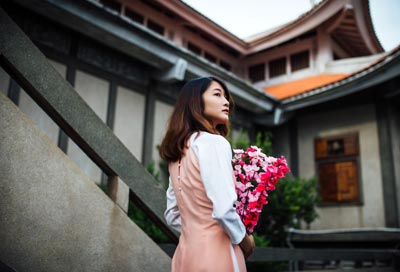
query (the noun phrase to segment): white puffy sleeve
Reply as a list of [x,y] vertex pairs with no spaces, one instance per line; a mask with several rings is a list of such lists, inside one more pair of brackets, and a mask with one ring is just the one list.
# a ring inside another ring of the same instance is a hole
[[180,233],[181,231],[181,218],[177,203],[176,197],[172,187],[170,177],[169,179],[169,185],[166,194],[167,202],[167,206],[166,210],[164,214],[164,217],[168,225],[172,227],[172,228]]
[[231,162],[232,156],[232,152],[230,144],[224,137],[217,135],[202,132],[200,136],[192,142],[192,147],[199,160],[200,172],[203,183],[208,197],[211,201],[213,205],[212,217],[220,223],[230,238],[232,244],[239,244],[244,238],[246,231],[242,222],[234,207],[234,203],[237,198],[233,181],[233,171]]

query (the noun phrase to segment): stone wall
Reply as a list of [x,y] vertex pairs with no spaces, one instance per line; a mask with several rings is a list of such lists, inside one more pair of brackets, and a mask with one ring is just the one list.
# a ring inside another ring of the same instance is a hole
[[299,168],[299,175],[305,178],[309,178],[316,175],[316,169],[314,157],[314,139],[317,137],[325,137],[355,132],[359,134],[359,146],[360,150],[359,161],[359,180],[362,203],[325,207],[321,207],[317,210],[320,216],[311,226],[312,229],[328,229],[347,228],[370,227],[384,227],[385,223],[382,184],[381,166],[379,152],[379,143],[375,111],[374,105],[369,104],[313,114],[308,114],[298,118],[298,124]]

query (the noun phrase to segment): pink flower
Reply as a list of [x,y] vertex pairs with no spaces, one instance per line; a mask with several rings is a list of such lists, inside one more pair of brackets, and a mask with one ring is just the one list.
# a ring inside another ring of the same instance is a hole
[[268,156],[261,152],[261,149],[256,146],[251,146],[244,151],[240,149],[234,149],[234,157],[232,160],[234,171],[236,190],[238,197],[237,201],[235,203],[236,210],[245,226],[248,233],[252,233],[254,231],[254,227],[257,225],[260,214],[264,205],[268,204],[268,191],[274,191],[279,179],[284,177],[290,170],[284,157],[276,158]]
[[236,154],[243,154],[244,152],[244,150],[242,149],[233,149],[233,152]]
[[252,166],[250,165],[244,165],[243,168],[245,171],[246,172],[248,172],[252,170]]

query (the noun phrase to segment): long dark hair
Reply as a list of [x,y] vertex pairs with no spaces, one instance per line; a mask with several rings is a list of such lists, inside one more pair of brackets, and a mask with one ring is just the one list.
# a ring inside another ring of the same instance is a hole
[[218,82],[224,90],[226,98],[229,102],[230,108],[233,108],[233,100],[225,84],[219,79],[212,77],[203,77],[188,81],[182,88],[180,94],[170,118],[166,134],[162,142],[160,149],[160,154],[161,158],[169,163],[178,161],[184,154],[184,150],[187,142],[192,133],[195,132],[204,131],[215,134],[219,134],[225,137],[229,130],[229,123],[217,125],[215,129],[210,121],[204,115],[204,103],[202,96],[210,85],[212,81]]

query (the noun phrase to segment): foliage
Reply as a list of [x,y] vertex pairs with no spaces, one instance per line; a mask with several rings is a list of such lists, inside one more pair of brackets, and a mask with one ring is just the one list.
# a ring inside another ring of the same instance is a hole
[[301,222],[304,221],[307,225],[307,226],[317,218],[316,206],[319,201],[319,197],[317,193],[317,187],[315,178],[309,179],[296,178],[283,178],[278,184],[276,190],[270,193],[269,198],[269,204],[265,206],[262,217],[260,220],[256,230],[259,234],[263,234],[271,240],[271,246],[286,246],[286,232],[288,228],[301,228]]
[[[128,217],[132,219],[145,233],[157,243],[164,243],[169,242],[169,239],[148,217],[134,202],[130,200],[128,208]],[[157,181],[161,182],[161,171],[163,170],[158,170],[155,168],[155,164],[156,163],[152,162],[147,165],[147,170]],[[160,169],[162,169],[162,167],[160,164]]]
[[132,219],[151,239],[157,243],[166,243],[170,242],[169,238],[159,229],[157,225],[155,225],[141,209],[132,202],[134,201],[129,201],[128,212],[128,217]]
[[231,146],[237,149],[243,149],[245,150],[248,146],[248,144],[250,141],[247,131],[246,133],[242,128],[239,130],[239,134],[233,139],[232,131],[230,131],[226,138],[231,144]]
[[227,137],[228,141],[229,141],[234,149],[241,149],[246,150],[249,146],[254,145],[255,145],[262,149],[262,151],[266,154],[272,154],[272,144],[271,140],[273,135],[269,132],[259,132],[256,134],[255,141],[250,141],[248,134],[245,130],[241,129],[239,131],[239,135],[233,139],[231,134],[230,133]]
[[262,149],[263,153],[271,155],[273,153],[272,144],[272,136],[271,132],[267,132],[269,131],[262,133],[263,132],[258,132],[256,135],[255,141],[255,145]]
[[253,233],[254,240],[256,245],[258,246],[256,247],[267,247],[269,246],[271,242],[270,240],[266,238],[266,236],[255,233]]
[[153,161],[151,162],[147,165],[147,171],[158,181],[160,181],[161,176],[161,172],[155,168],[155,162]]

